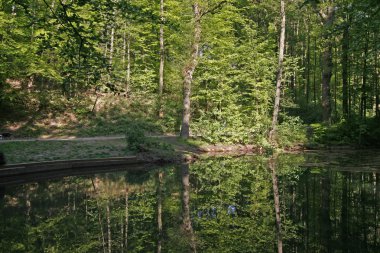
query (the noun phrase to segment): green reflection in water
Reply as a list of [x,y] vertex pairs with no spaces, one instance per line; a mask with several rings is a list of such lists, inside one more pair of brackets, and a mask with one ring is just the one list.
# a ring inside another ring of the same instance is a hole
[[[0,252],[195,252],[275,252],[277,248],[272,180],[267,158],[260,156],[247,156],[238,158],[210,158],[188,165],[151,168],[144,172],[130,172],[124,171],[86,176],[69,177],[14,186],[1,186],[0,215]],[[288,154],[279,155],[275,162],[279,184],[284,252],[380,252],[379,206],[380,190],[379,153],[364,154],[327,152],[302,155]]]

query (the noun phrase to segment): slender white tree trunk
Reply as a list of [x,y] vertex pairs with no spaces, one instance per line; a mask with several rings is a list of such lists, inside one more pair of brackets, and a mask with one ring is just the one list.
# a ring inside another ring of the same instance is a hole
[[114,44],[114,40],[115,30],[114,26],[112,26],[111,31],[110,46],[109,58],[109,62],[110,68],[112,68],[113,60]]
[[280,106],[281,90],[281,86],[283,70],[284,53],[285,43],[285,26],[286,22],[285,7],[285,1],[281,0],[281,11],[280,9],[281,17],[281,30],[279,48],[278,67],[277,72],[276,87],[276,91],[274,107],[271,129],[269,133],[269,140],[271,143],[275,143],[276,141],[275,139],[276,129],[278,122],[278,118]]
[[130,47],[130,35],[128,35],[127,38],[127,68],[126,81],[126,85],[125,89],[126,89],[127,96],[130,88],[131,76],[131,64]]
[[164,0],[160,0],[160,14],[161,18],[160,31],[160,57],[159,76],[159,93],[158,104],[159,110],[158,115],[161,119],[164,115],[162,103],[162,99],[164,86],[164,58],[165,54],[164,49],[164,20],[165,22],[164,13]]

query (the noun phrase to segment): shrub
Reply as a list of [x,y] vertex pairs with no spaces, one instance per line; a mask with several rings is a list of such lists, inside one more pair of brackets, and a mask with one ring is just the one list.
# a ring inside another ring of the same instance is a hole
[[296,144],[303,143],[306,141],[306,130],[301,119],[298,117],[294,117],[283,115],[282,118],[282,122],[277,128],[277,134],[278,142],[279,146],[283,148],[292,146]]
[[138,151],[141,150],[142,144],[143,146],[146,142],[146,138],[145,135],[144,130],[140,125],[140,124],[135,123],[131,123],[131,124],[127,126],[125,132],[127,144],[127,148],[134,151]]

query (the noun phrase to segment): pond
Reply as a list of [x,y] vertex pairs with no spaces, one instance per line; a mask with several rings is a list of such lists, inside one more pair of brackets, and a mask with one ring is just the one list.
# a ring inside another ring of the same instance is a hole
[[253,155],[235,158],[227,157],[212,157],[203,159],[191,164],[146,167],[143,171],[131,171],[126,168],[108,173],[101,172],[79,176],[70,176],[57,179],[37,179],[33,182],[21,184],[1,183],[0,191],[0,252],[235,252],[277,252],[277,238],[272,175],[271,167],[275,169],[278,180],[283,248],[285,252],[380,252],[380,151],[351,152],[320,152],[301,154],[282,154],[274,158]]

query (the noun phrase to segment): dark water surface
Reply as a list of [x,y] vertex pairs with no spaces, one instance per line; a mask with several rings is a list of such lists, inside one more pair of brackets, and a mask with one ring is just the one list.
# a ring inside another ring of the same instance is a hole
[[[277,244],[272,177],[268,158],[260,156],[247,156],[238,158],[209,158],[189,165],[153,167],[141,172],[132,172],[127,169],[109,173],[103,173],[43,180],[17,185],[8,185],[4,182],[0,187],[0,252],[196,252],[277,252]],[[284,154],[277,157],[271,165],[275,167],[278,178],[281,209],[283,245],[285,252],[380,252],[380,151],[325,152],[302,154]]]

